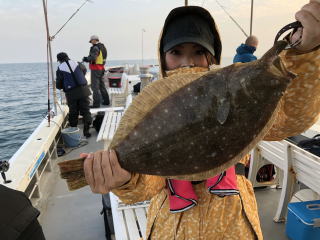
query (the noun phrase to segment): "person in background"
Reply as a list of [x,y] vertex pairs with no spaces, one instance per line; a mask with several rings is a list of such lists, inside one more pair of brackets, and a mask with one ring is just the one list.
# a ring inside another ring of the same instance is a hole
[[0,239],[7,240],[45,240],[45,237],[42,228],[37,219],[40,213],[37,209],[33,207],[31,202],[25,194],[24,192],[19,191],[11,189],[5,186],[0,184]]
[[237,49],[236,51],[236,55],[234,56],[233,63],[239,62],[246,63],[244,62],[249,62],[257,60],[257,57],[252,54],[256,51],[258,44],[258,38],[255,36],[251,35],[246,39],[245,44],[241,44]]
[[[233,166],[217,176],[199,181],[184,181],[162,177],[129,172],[120,167],[115,150],[107,150],[80,155],[85,158],[84,167],[86,180],[94,193],[107,193],[111,191],[127,204],[147,200],[152,200],[148,209],[146,233],[146,239],[198,239],[202,240],[221,239],[259,240],[263,239],[255,196],[251,183],[245,177],[241,169]],[[297,74],[297,78],[292,81],[282,98],[283,104],[279,110],[273,125],[263,140],[278,141],[305,131],[317,121],[319,113],[319,97],[316,93],[320,87],[319,75],[320,71],[319,59],[320,33],[320,20],[320,4],[311,0],[301,10],[296,13],[296,17],[304,26],[303,31],[299,30],[288,40],[292,43],[296,42],[301,36],[301,43],[293,49],[286,50],[281,53],[280,57],[289,70]],[[192,71],[193,67],[201,67],[204,71],[208,71],[210,66],[220,64],[222,47],[219,34],[213,18],[208,11],[200,7],[188,6],[173,9],[166,19],[160,40],[160,74],[164,77],[172,75],[182,71]],[[247,160],[247,156],[239,161],[240,165]],[[296,119],[303,119],[302,123]]]
[[87,81],[85,77],[85,66],[72,60],[70,60],[67,54],[63,52],[57,53],[57,59],[60,64],[56,72],[56,85],[57,89],[62,89],[65,93],[69,110],[69,116],[68,120],[71,127],[77,127],[78,121],[79,113],[83,116],[83,120],[84,124],[83,133],[86,138],[90,137],[91,135],[89,131],[92,120],[91,114],[89,106],[90,102],[89,97],[91,94],[89,87],[88,89]]
[[102,105],[108,105],[110,104],[108,92],[107,91],[103,80],[103,76],[105,71],[104,67],[107,56],[107,51],[103,43],[99,43],[99,37],[96,35],[91,36],[89,43],[93,44],[90,50],[88,57],[83,57],[83,62],[89,62],[89,67],[91,71],[91,87],[93,94],[93,104],[89,107],[96,108],[100,108],[100,93],[103,100]]

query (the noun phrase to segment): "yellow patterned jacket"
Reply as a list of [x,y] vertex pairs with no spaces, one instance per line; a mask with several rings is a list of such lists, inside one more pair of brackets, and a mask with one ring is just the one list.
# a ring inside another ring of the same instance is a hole
[[[263,239],[258,214],[256,201],[251,183],[244,176],[237,176],[237,182],[240,194],[235,196],[227,196],[223,198],[208,193],[203,183],[194,185],[194,189],[199,199],[198,205],[182,213],[170,213],[166,187],[164,178],[156,176],[133,174],[129,183],[113,191],[123,202],[130,204],[139,201],[152,200],[148,211],[147,234],[148,239],[186,239],[190,240],[233,239]],[[287,68],[289,70],[299,75],[289,86],[281,101],[281,106],[274,124],[266,136],[265,140],[275,141],[299,134],[307,129],[317,121],[320,107],[320,49],[306,54],[296,55],[292,49],[284,52],[281,57]],[[248,156],[240,161],[245,162]]]

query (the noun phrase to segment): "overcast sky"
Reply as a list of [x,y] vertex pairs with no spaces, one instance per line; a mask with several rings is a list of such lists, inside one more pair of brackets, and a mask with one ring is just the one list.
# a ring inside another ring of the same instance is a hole
[[[61,51],[67,52],[72,59],[81,60],[83,56],[88,55],[90,45],[88,42],[90,35],[95,34],[99,36],[101,41],[108,47],[108,60],[140,59],[142,54],[142,29],[144,29],[143,38],[144,59],[157,59],[157,47],[158,37],[165,19],[171,9],[183,5],[185,0],[94,0],[93,3],[87,3],[57,36],[52,43],[52,49],[54,56]],[[42,0],[0,0],[0,27],[1,31],[0,44],[0,63],[46,62],[46,36]],[[294,21],[294,13],[309,0],[255,0],[254,7],[254,13],[253,34],[259,37],[260,45],[256,53],[259,57],[271,46],[277,31],[287,23]],[[223,45],[223,57],[232,57],[237,46],[245,40],[245,36],[241,32],[214,0],[189,0],[189,5],[201,5],[211,12],[217,23],[221,34]],[[50,32],[52,36],[85,0],[47,0]],[[248,33],[249,32],[250,14],[250,6],[251,0],[218,0]]]

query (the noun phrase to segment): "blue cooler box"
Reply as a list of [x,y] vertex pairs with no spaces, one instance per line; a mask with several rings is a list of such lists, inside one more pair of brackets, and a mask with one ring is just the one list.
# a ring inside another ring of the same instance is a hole
[[297,202],[288,204],[288,212],[286,228],[286,233],[290,240],[320,240],[320,199],[315,201]]

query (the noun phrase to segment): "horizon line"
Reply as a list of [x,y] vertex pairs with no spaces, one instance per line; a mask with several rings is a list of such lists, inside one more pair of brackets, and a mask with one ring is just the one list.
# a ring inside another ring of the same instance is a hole
[[[0,64],[27,64],[44,63],[48,63],[44,61],[42,62],[36,61],[34,62],[0,62]],[[142,59],[109,59],[111,60],[106,60],[106,62],[111,61],[142,61]],[[158,60],[157,58],[147,58],[149,59],[144,59],[144,61],[153,60],[159,61]],[[226,57],[222,57],[222,59],[225,58],[232,58],[235,56],[224,56]],[[54,61],[52,62],[56,63],[58,62]],[[72,60],[76,61],[77,60],[71,59]]]

